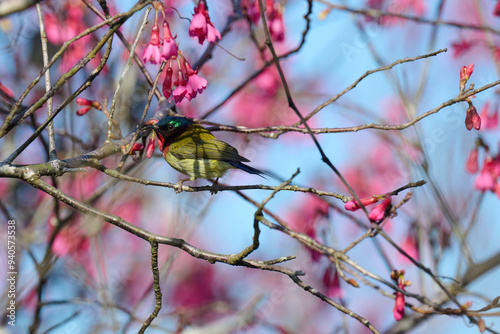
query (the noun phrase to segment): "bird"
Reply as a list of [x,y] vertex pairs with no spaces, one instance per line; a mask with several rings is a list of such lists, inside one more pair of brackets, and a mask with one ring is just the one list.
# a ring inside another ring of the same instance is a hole
[[[164,158],[169,165],[176,170],[181,173],[189,176],[189,178],[181,180],[176,185],[176,191],[179,192],[184,181],[200,179],[216,178],[213,186],[216,187],[219,178],[223,176],[229,169],[239,169],[251,174],[260,175],[262,178],[265,173],[244,163],[251,161],[238,154],[238,150],[226,142],[216,139],[211,132],[199,124],[188,118],[179,116],[168,116],[153,124],[149,121],[143,129],[152,129],[160,138],[163,143],[161,149]],[[216,193],[216,190],[212,190],[212,194]]]

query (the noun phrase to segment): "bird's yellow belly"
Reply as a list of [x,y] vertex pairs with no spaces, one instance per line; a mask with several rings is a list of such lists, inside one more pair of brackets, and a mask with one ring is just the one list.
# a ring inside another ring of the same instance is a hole
[[181,173],[185,174],[190,176],[190,180],[194,180],[200,178],[215,178],[223,176],[228,169],[233,167],[228,163],[223,161],[211,159],[179,159],[168,152],[165,156],[165,160],[175,169]]

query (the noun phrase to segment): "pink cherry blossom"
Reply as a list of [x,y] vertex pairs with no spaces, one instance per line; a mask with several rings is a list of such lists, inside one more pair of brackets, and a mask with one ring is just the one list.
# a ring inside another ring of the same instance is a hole
[[340,281],[338,273],[332,265],[331,265],[329,266],[328,266],[324,273],[323,278],[323,284],[325,287],[327,291],[326,290],[326,295],[331,298],[342,298],[343,296],[343,292],[340,286]]
[[208,23],[207,26],[207,41],[211,43],[216,43],[219,39],[220,41],[221,37],[220,32],[211,24],[213,23]]
[[281,87],[281,80],[278,72],[275,67],[269,67],[261,73],[254,81],[255,86],[263,93],[272,96],[274,96],[279,88]]
[[187,81],[186,85],[181,85],[176,87],[172,94],[173,99],[175,103],[179,103],[185,98],[189,100],[189,101],[196,97],[197,94],[202,92],[206,87],[207,83],[206,79],[205,79],[195,74],[188,77],[188,81]]
[[189,36],[193,39],[199,38],[198,39],[200,44],[204,44],[203,43],[207,34],[207,21],[206,16],[201,12],[199,12],[195,14],[194,15],[190,25],[189,32]]
[[486,191],[488,190],[496,193],[500,197],[500,188],[498,184],[497,180],[500,175],[500,155],[494,158],[489,155],[485,158],[480,174],[477,177],[475,183],[475,189],[482,191]]
[[491,164],[485,163],[480,173],[477,177],[475,181],[475,187],[477,190],[484,191],[490,190],[491,191],[495,191],[496,181],[492,174],[492,171],[490,165]]
[[162,60],[167,60],[173,57],[176,57],[178,52],[178,46],[176,42],[175,41],[175,37],[172,37],[172,36],[168,22],[164,21],[163,24],[163,29],[164,33],[163,37]]
[[467,172],[473,174],[477,173],[478,169],[478,148],[476,147],[474,147],[471,151],[468,157],[465,168]]
[[269,31],[272,39],[277,42],[281,42],[284,41],[284,31],[285,33],[283,19],[281,10],[279,8],[271,21],[270,19],[269,27]]
[[453,51],[453,58],[457,58],[463,55],[469,51],[476,43],[473,41],[463,39],[463,40],[458,41],[451,44]]
[[52,247],[53,252],[58,256],[64,256],[70,254],[75,254],[81,252],[88,252],[90,244],[88,238],[82,233],[81,229],[75,228],[70,227],[62,230],[58,234],[54,240]]
[[194,8],[194,13],[193,18],[191,22],[189,30],[189,34],[192,39],[198,38],[199,43],[202,45],[206,38],[210,43],[214,43],[221,39],[221,36],[219,32],[214,26],[210,19],[207,5],[205,0],[200,0],[197,7]]
[[[88,27],[84,18],[85,12],[82,6],[77,2],[71,1],[67,1],[64,7],[64,15],[59,16],[54,13],[48,12],[44,13],[44,18],[46,29],[47,39],[53,44],[60,45],[76,36],[87,29]],[[95,39],[93,34],[89,34],[77,40],[70,44],[66,52],[64,51],[59,67],[60,72],[66,72],[76,64],[77,60],[83,58],[93,45]],[[98,63],[102,57],[99,52],[91,62]]]
[[178,86],[173,90],[172,94],[172,98],[168,101],[172,101],[172,100],[176,103],[180,103],[186,96],[186,95],[188,92],[188,87],[186,86]]
[[194,75],[189,76],[187,86],[190,87],[192,98],[196,97],[197,93],[202,93],[203,90],[206,89],[207,85],[207,80],[202,77],[201,77],[196,74],[192,74]]
[[[197,74],[197,72],[192,68],[187,60],[181,55],[178,60],[176,57],[169,60],[162,88],[163,93],[166,98],[175,101],[177,104],[186,99],[190,101],[203,91],[207,86],[207,80]],[[172,87],[177,86],[175,89]]]
[[480,113],[481,125],[483,130],[494,130],[498,128],[499,121],[498,110],[498,106],[496,107],[494,112],[490,114],[490,103],[488,100],[483,106]]
[[241,0],[241,7],[243,11],[243,13],[247,15],[250,20],[251,24],[256,24],[259,22],[260,18],[260,12],[258,2],[257,0]]
[[[401,245],[401,247],[409,256],[418,261],[419,259],[419,250],[417,236],[410,233],[403,241]],[[410,262],[410,260],[405,256],[401,254],[401,259],[405,262]]]
[[160,35],[158,26],[155,24],[152,29],[151,39],[150,42],[146,48],[143,55],[143,62],[151,62],[152,64],[156,64],[161,60],[160,45]]

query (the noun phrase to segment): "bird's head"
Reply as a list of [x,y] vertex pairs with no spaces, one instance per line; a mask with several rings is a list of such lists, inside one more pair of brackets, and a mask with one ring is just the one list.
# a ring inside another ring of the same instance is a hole
[[174,116],[170,116],[159,120],[156,124],[152,124],[142,128],[142,130],[151,129],[153,130],[163,137],[165,143],[179,136],[191,125],[195,123],[194,121],[190,119],[185,117]]

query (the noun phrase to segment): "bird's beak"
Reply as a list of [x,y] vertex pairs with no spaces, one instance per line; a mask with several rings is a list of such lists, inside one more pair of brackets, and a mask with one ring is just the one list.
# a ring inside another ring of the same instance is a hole
[[159,127],[155,124],[151,125],[149,125],[145,126],[140,129],[140,133],[144,132],[142,131],[151,130],[157,130],[158,128]]
[[148,125],[142,128],[141,130],[150,129],[154,130],[158,128],[159,127],[155,124],[151,125]]

